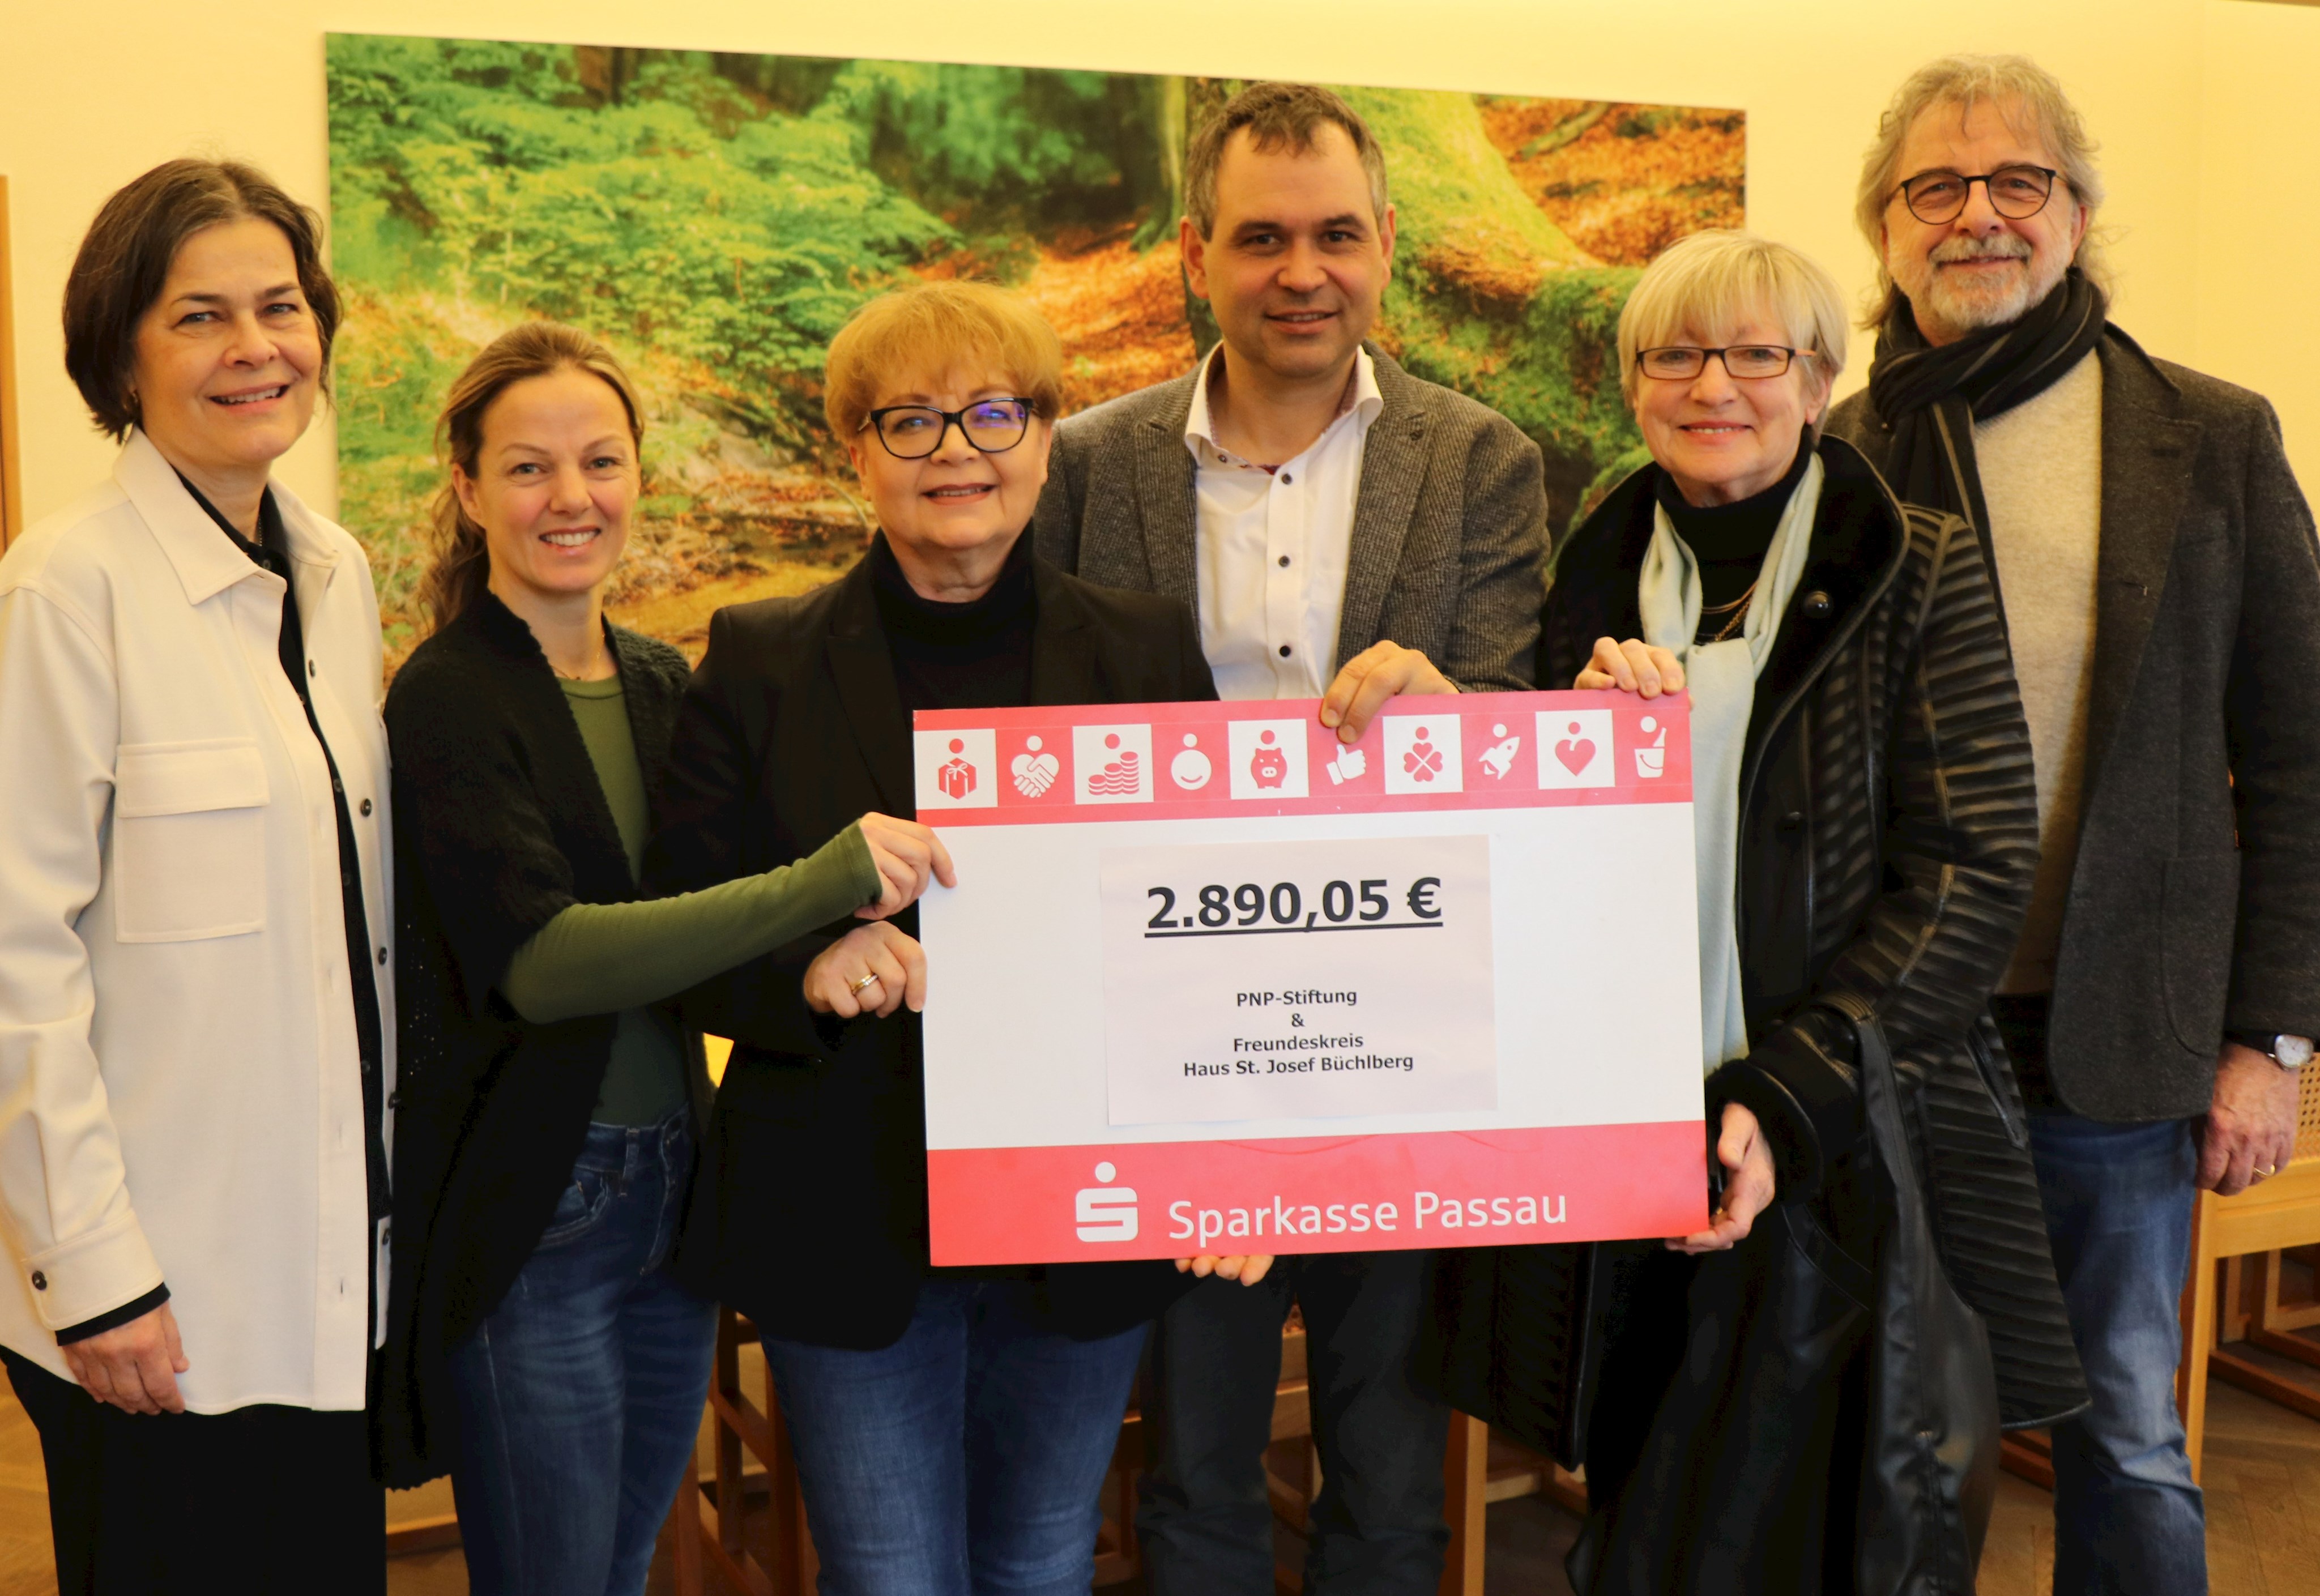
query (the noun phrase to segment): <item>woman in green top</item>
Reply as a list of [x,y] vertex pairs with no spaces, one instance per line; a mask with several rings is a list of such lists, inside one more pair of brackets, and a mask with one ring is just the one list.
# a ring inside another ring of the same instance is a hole
[[602,345],[569,328],[535,322],[496,339],[453,387],[440,427],[452,461],[423,594],[437,627],[401,670],[385,706],[400,815],[402,1079],[397,1083],[390,1374],[383,1401],[389,1483],[410,1484],[450,1470],[473,1591],[627,1596],[642,1591],[657,1527],[692,1454],[712,1356],[714,1310],[662,1269],[685,1198],[707,1084],[699,1043],[655,1004],[838,919],[889,916],[951,869],[940,843],[922,826],[871,813],[802,862],[680,897],[640,902],[636,885],[685,667],[675,650],[604,621],[602,597],[626,543],[639,492],[640,408],[627,377]]

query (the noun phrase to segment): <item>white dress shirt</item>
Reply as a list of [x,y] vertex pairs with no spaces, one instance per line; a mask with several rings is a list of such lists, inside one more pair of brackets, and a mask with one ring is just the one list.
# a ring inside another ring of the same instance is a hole
[[212,1414],[261,1402],[328,1410],[362,1409],[386,1237],[369,1219],[365,1112],[330,766],[278,658],[281,608],[295,585],[313,712],[343,783],[358,857],[391,1088],[394,1059],[387,749],[378,707],[382,648],[374,588],[360,545],[275,485],[295,575],[289,585],[236,549],[148,440],[132,432],[109,483],[28,531],[0,566],[0,1223],[14,1268],[0,1271],[0,1344],[69,1379],[53,1335],[135,1301],[166,1281],[191,1369],[178,1379],[189,1410]]
[[1357,349],[1354,373],[1337,417],[1308,449],[1273,469],[1239,458],[1217,444],[1208,399],[1220,344],[1201,366],[1185,429],[1185,443],[1195,458],[1196,575],[1201,642],[1221,699],[1319,698],[1336,672],[1339,626],[1367,431],[1383,405],[1369,353]]

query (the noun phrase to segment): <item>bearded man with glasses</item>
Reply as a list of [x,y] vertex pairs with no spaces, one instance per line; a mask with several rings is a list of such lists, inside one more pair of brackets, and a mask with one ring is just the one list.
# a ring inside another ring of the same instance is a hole
[[2271,1174],[2293,1147],[2300,1068],[2320,1028],[2320,576],[2313,520],[2287,463],[2277,418],[2261,397],[2148,355],[2109,320],[2105,273],[2089,228],[2103,195],[2086,131],[2056,80],[2025,58],[1955,56],[1924,67],[1899,89],[1864,163],[1856,220],[1880,258],[1883,295],[1869,388],[1832,413],[1830,432],[1857,443],[1905,500],[1962,515],[1989,553],[2032,736],[2043,854],[2027,921],[1992,1007],[2022,1084],[2049,1236],[2093,1402],[2054,1430],[2057,1591],[2205,1591],[2204,1519],[2172,1390],[2194,1184],[2231,1195]]

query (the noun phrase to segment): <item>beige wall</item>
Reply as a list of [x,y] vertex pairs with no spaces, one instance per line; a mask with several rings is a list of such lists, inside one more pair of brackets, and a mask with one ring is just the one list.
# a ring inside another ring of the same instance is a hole
[[[325,200],[322,32],[364,31],[1245,75],[1739,106],[1748,111],[1751,223],[1812,251],[1853,286],[1866,286],[1871,262],[1847,222],[1858,158],[1892,85],[1923,58],[1953,49],[2025,50],[2060,73],[2104,141],[2122,285],[2118,317],[2155,351],[2266,388],[2280,404],[2308,476],[2320,482],[2320,392],[2308,358],[2316,343],[2293,246],[2245,252],[2225,229],[2261,216],[2269,239],[2311,240],[2320,220],[2296,178],[2319,145],[2310,85],[2320,74],[2320,14],[2229,0],[1955,0],[1933,7],[1876,7],[1853,0],[1766,0],[1718,14],[1686,0],[1015,0],[994,27],[989,7],[920,6],[916,27],[891,26],[894,7],[832,5],[826,0],[570,0],[551,9],[511,0],[294,0],[265,8],[113,1],[15,7],[0,56],[0,170],[12,179],[26,513],[37,520],[106,472],[112,449],[90,430],[62,373],[55,307],[76,241],[103,195],[156,161],[193,151],[253,159],[308,200]],[[334,504],[328,426],[320,426],[283,466],[285,481],[322,506]],[[1844,385],[1856,385],[1868,352],[1864,340]]]
[[2320,8],[2234,0],[2208,0],[2206,14],[2193,344],[2201,367],[2265,394],[2276,405],[2306,495],[2320,496],[2320,317],[2312,304],[2320,246]]

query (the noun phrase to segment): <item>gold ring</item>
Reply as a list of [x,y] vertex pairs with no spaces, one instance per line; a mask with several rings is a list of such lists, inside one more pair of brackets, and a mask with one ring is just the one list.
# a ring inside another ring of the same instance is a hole
[[2275,1174],[2277,1171],[2277,1165],[2254,1168],[2253,1174],[2262,1177],[2270,1177]]
[[849,995],[858,995],[870,985],[879,982],[880,977],[875,971],[866,974],[858,980],[849,984]]

